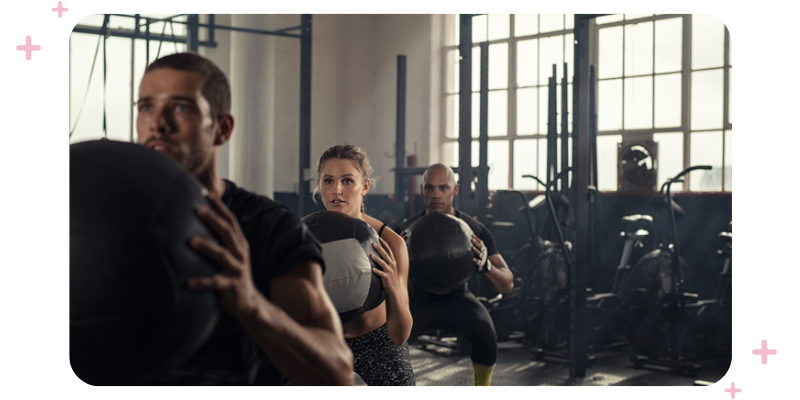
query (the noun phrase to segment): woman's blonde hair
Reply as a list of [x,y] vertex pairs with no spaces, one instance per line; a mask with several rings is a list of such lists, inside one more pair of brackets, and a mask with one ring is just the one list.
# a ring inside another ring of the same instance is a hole
[[[366,180],[370,182],[370,186],[374,185],[378,178],[371,178],[373,170],[365,151],[358,146],[347,144],[335,145],[328,148],[320,157],[317,164],[317,174],[319,179],[322,169],[327,161],[332,159],[349,160],[354,161],[357,167]],[[316,194],[319,190],[319,184],[314,189],[312,196],[316,203]],[[361,212],[365,212],[365,208],[362,200]]]

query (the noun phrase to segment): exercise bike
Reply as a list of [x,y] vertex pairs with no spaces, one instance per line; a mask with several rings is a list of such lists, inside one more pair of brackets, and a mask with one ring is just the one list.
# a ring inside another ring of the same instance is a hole
[[635,350],[631,360],[637,368],[650,364],[671,368],[680,373],[692,374],[700,368],[698,361],[707,355],[709,333],[716,318],[712,315],[718,310],[716,299],[699,300],[694,272],[680,256],[675,215],[682,210],[672,198],[671,184],[683,181],[682,177],[694,170],[709,170],[711,166],[693,166],[682,171],[674,177],[670,178],[661,186],[656,221],[654,249],[642,257],[629,272],[621,284],[619,298],[626,321],[627,335]]

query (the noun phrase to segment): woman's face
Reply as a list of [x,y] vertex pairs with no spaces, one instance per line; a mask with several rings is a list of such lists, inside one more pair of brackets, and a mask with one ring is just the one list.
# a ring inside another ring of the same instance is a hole
[[355,161],[342,159],[330,159],[324,163],[318,181],[318,185],[325,207],[329,211],[334,211],[343,213],[356,218],[360,218],[361,208],[363,197],[368,191],[370,186],[369,181],[364,178]]

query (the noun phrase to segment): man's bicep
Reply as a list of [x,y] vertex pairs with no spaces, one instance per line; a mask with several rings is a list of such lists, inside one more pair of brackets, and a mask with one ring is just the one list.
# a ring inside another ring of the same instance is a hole
[[305,326],[314,326],[332,328],[339,324],[336,312],[322,284],[322,270],[320,265],[312,260],[296,264],[284,273],[272,279],[270,285],[271,301],[282,309],[297,322]]

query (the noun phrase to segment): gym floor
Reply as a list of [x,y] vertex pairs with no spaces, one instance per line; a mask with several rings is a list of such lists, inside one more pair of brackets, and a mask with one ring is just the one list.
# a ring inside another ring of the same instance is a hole
[[[594,354],[594,358],[588,365],[585,378],[569,380],[569,360],[549,356],[539,357],[520,341],[511,340],[498,343],[499,350],[498,359],[492,382],[492,386],[614,386],[618,385],[637,386],[689,386],[714,383],[723,378],[730,365],[730,357],[711,359],[698,363],[699,369],[693,373],[678,374],[674,369],[646,364],[642,367],[637,367],[631,360],[630,349],[623,347]],[[472,366],[468,355],[458,355],[452,349],[414,341],[410,347],[410,356],[418,386],[472,386]]]

